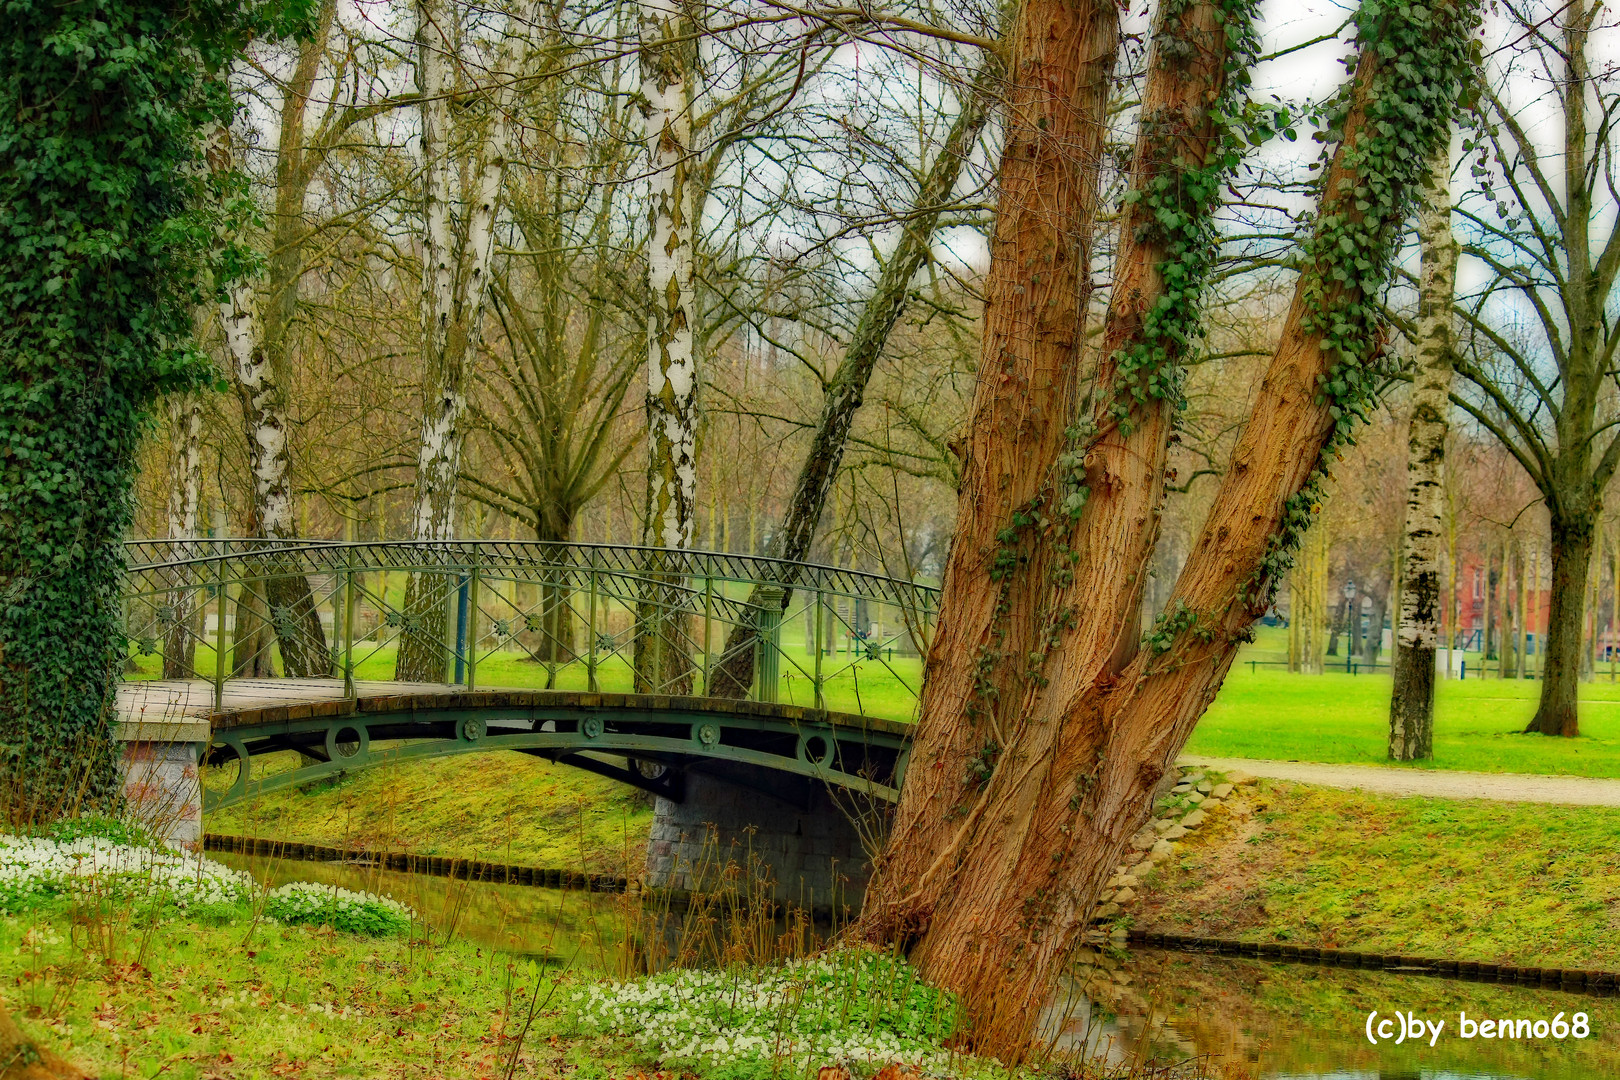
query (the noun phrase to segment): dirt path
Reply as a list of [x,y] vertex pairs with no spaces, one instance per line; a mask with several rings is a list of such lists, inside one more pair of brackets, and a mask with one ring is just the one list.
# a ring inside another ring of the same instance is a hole
[[1390,796],[1422,796],[1456,799],[1480,798],[1501,801],[1620,807],[1620,779],[1428,770],[1358,765],[1340,765],[1252,759],[1182,756],[1178,764],[1203,766],[1225,772],[1246,772],[1258,777],[1287,780],[1340,789],[1357,789]]

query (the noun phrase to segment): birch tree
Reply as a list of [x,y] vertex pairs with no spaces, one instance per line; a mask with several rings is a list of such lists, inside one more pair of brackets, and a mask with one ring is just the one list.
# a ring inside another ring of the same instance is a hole
[[[167,515],[167,534],[170,539],[192,539],[198,536],[198,514],[202,473],[203,404],[199,394],[187,393],[172,396],[169,402],[169,425],[171,436]],[[169,601],[163,653],[163,679],[193,678],[196,639],[192,628],[194,597],[189,587],[192,583],[186,571],[176,571],[174,583],[176,587]]]
[[1442,516],[1445,509],[1445,461],[1455,345],[1453,310],[1458,249],[1452,230],[1450,189],[1450,139],[1432,160],[1428,192],[1418,216],[1418,233],[1421,245],[1421,284],[1416,329],[1417,353],[1409,425],[1404,560],[1400,590],[1399,626],[1396,634],[1388,754],[1393,761],[1419,760],[1432,758],[1435,662],[1440,638],[1443,535]]
[[[699,379],[695,351],[694,243],[695,227],[692,184],[691,81],[697,63],[693,27],[676,0],[643,0],[640,9],[641,100],[649,180],[647,263],[648,285],[646,404],[648,450],[643,545],[654,548],[681,549],[690,546],[697,505],[697,443]],[[685,644],[684,621],[677,592],[664,584],[657,559],[649,568],[649,590],[639,604],[634,664],[638,691],[681,692],[690,689],[691,667]]]
[[[249,536],[285,541],[299,538],[292,491],[295,472],[290,389],[308,245],[314,232],[306,217],[310,191],[324,162],[357,125],[396,106],[396,101],[339,104],[335,94],[319,113],[311,109],[335,26],[336,0],[321,0],[308,37],[298,45],[291,77],[280,87],[266,271],[262,285],[243,278],[232,285],[219,310],[228,370],[240,405],[251,483],[247,528]],[[289,572],[243,590],[238,599],[232,666],[239,677],[270,675],[272,634],[288,676],[323,676],[331,673],[331,657],[307,578]],[[342,66],[326,73],[334,85],[342,83]]]
[[[504,22],[487,86],[470,85],[459,63],[464,37],[446,0],[416,0],[416,67],[422,184],[421,368],[423,375],[422,410],[411,538],[422,543],[453,538],[467,403],[468,373],[485,307],[499,201],[511,149],[517,77],[532,61],[531,35],[539,10],[538,0],[521,0]],[[450,582],[443,575],[418,574],[410,579],[406,594],[407,630],[401,634],[396,663],[396,679],[442,682],[447,664],[443,641]],[[461,126],[452,122],[452,103],[470,121]]]

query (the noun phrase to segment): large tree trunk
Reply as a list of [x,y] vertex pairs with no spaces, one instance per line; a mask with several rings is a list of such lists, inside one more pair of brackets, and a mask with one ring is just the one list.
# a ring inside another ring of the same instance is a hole
[[548,511],[536,508],[536,540],[557,546],[541,549],[541,560],[546,569],[539,590],[538,647],[530,653],[534,658],[548,665],[547,689],[553,688],[556,666],[576,660],[576,623],[571,606],[573,591],[567,546],[571,538],[574,509],[555,505]]
[[[690,545],[696,510],[696,461],[699,381],[695,352],[694,242],[690,92],[696,56],[689,25],[674,0],[642,0],[640,21],[643,109],[650,173],[648,272],[650,307],[647,331],[648,360],[646,408],[649,450],[643,544],[652,548],[683,549]],[[634,648],[635,683],[639,692],[686,693],[691,690],[692,663],[685,596],[680,578],[667,568],[668,557],[653,553],[645,567]]]
[[[872,373],[907,302],[911,282],[927,258],[940,214],[950,201],[963,168],[988,117],[988,100],[1000,75],[999,65],[988,62],[963,98],[960,111],[941,150],[925,176],[903,226],[901,236],[865,306],[849,346],[825,392],[821,416],[769,554],[785,561],[780,580],[772,584],[781,589],[781,607],[786,611],[797,579],[795,567],[808,556],[824,508],[829,502],[850,431]],[[741,699],[747,695],[754,679],[756,628],[746,623],[729,633],[718,665],[713,669],[708,694]],[[756,608],[763,600],[762,586],[756,586],[747,602]]]
[[1583,604],[1596,529],[1596,515],[1575,513],[1567,518],[1555,513],[1551,521],[1551,579],[1547,630],[1541,646],[1541,692],[1537,712],[1525,731],[1572,738],[1579,735],[1577,701],[1581,664]]
[[1440,576],[1446,442],[1448,435],[1454,347],[1452,316],[1458,248],[1450,224],[1450,140],[1436,152],[1430,169],[1431,191],[1418,217],[1422,265],[1416,336],[1418,352],[1409,423],[1405,557],[1398,631],[1395,637],[1388,756],[1397,762],[1432,758],[1435,665],[1441,618]]
[[[466,387],[470,362],[479,339],[495,237],[495,220],[508,159],[515,76],[528,54],[526,34],[534,21],[533,2],[510,17],[493,75],[494,89],[484,96],[487,110],[467,161],[453,161],[451,98],[456,92],[454,14],[444,0],[417,0],[416,68],[423,175],[423,268],[420,300],[422,401],[412,538],[419,542],[441,542],[453,539],[461,457],[465,438]],[[456,574],[412,574],[406,587],[405,618],[396,659],[396,680],[443,681],[449,663],[445,639],[447,606],[454,602]]]
[[[167,515],[167,534],[170,539],[194,539],[197,535],[201,474],[202,401],[196,393],[172,397],[169,409],[172,440]],[[173,591],[169,599],[163,649],[163,678],[168,679],[192,678],[195,672],[197,597],[191,570],[182,568],[172,572]]]
[[[1213,507],[1157,626],[1140,650],[1134,615],[1156,529],[1170,425],[1152,433],[1158,397],[1133,395],[1129,425],[1101,423],[1083,458],[1089,498],[1067,543],[1072,562],[1052,582],[1039,623],[1043,655],[1021,658],[1035,668],[1026,694],[1001,716],[1006,737],[982,795],[953,816],[943,781],[918,785],[919,778],[950,768],[935,749],[952,741],[937,729],[962,727],[961,707],[924,710],[894,832],[867,897],[862,927],[885,938],[916,936],[912,956],[926,979],[962,994],[976,1049],[1017,1057],[1126,842],[1148,819],[1154,787],[1172,763],[1273,594],[1313,510],[1327,454],[1349,427],[1343,404],[1322,389],[1351,374],[1370,382],[1379,344],[1368,326],[1348,344],[1332,345],[1322,336],[1364,305],[1362,289],[1344,283],[1332,237],[1352,222],[1376,253],[1391,249],[1421,160],[1407,165],[1413,136],[1425,156],[1442,136],[1471,21],[1452,8],[1418,25],[1446,53],[1447,67],[1388,63],[1371,47],[1361,55],[1338,150],[1324,179],[1316,235],[1278,346]],[[1155,49],[1142,111],[1157,122],[1173,104],[1178,123],[1148,123],[1138,144],[1138,177],[1172,157],[1158,140],[1173,126],[1183,136],[1170,144],[1186,161],[1227,68],[1220,9],[1213,3],[1191,3],[1159,27]],[[1166,254],[1132,249],[1154,230],[1137,230],[1126,216],[1107,340],[1116,346],[1143,339],[1121,323],[1155,307],[1154,287]],[[1357,204],[1361,161],[1377,160],[1385,200]],[[1400,12],[1378,8],[1371,34],[1418,33]],[[920,801],[942,820],[937,828],[916,829]],[[1352,280],[1379,285],[1388,267],[1378,262]],[[942,833],[949,839],[918,858],[914,846]],[[1416,96],[1434,104],[1413,119],[1405,103]],[[1112,396],[1098,403],[1098,416],[1117,417]],[[1100,386],[1118,392],[1114,374],[1105,367]]]
[[1005,134],[1000,169],[1000,195],[986,286],[980,371],[962,451],[956,530],[946,564],[940,617],[925,664],[919,727],[885,867],[868,887],[863,919],[871,936],[908,938],[925,925],[940,883],[929,871],[978,797],[981,768],[1002,743],[1003,716],[1017,713],[1037,623],[1036,607],[1047,579],[1030,528],[1076,410],[1085,313],[1092,287],[1090,259],[1107,104],[1118,44],[1116,7],[1106,0],[1027,0],[1014,22],[1008,45]]
[[59,1055],[55,1051],[28,1038],[18,1026],[3,1003],[0,1003],[0,1080],[94,1080],[93,1074]]

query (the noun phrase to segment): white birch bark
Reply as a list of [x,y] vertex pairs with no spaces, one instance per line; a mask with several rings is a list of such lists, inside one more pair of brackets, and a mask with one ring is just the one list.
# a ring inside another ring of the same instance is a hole
[[1452,316],[1458,250],[1451,226],[1450,179],[1450,144],[1437,151],[1431,166],[1431,188],[1418,216],[1418,230],[1422,249],[1419,309],[1416,334],[1418,354],[1411,403],[1407,473],[1406,541],[1403,565],[1390,722],[1389,753],[1394,761],[1432,757],[1432,720],[1436,651],[1441,639],[1442,604],[1444,473],[1455,343]]
[[193,393],[172,397],[169,404],[172,433],[170,487],[167,511],[168,536],[172,539],[190,539],[196,537],[201,475],[201,437],[203,418],[201,399]]
[[463,171],[452,166],[456,139],[448,101],[456,89],[453,62],[454,34],[445,0],[417,0],[417,74],[424,178],[423,195],[422,367],[425,383],[412,536],[418,540],[446,540],[455,534],[454,508],[464,430],[468,358],[479,336],[494,245],[496,212],[509,154],[514,80],[529,60],[529,33],[538,6],[530,0],[513,12],[486,96],[489,102],[489,120],[473,144],[471,166]]
[[[172,396],[169,403],[171,430],[170,482],[167,509],[167,534],[170,539],[190,540],[196,537],[201,475],[201,435],[203,419],[201,398],[194,394]],[[191,589],[192,575],[188,569],[176,569],[170,578],[174,588],[168,604],[169,616],[163,647],[163,678],[191,678],[194,674],[195,639],[193,633],[195,597]]]
[[[465,436],[466,384],[471,355],[479,337],[494,246],[496,215],[510,149],[516,78],[531,61],[531,32],[538,14],[537,0],[522,0],[510,15],[489,84],[481,88],[460,85],[455,64],[457,36],[446,0],[417,0],[417,77],[423,180],[423,274],[421,290],[423,401],[412,530],[417,541],[445,541],[456,535],[455,513],[461,454]],[[435,681],[443,677],[447,579],[415,575],[407,585],[406,606],[417,629],[402,639],[396,663],[396,678]],[[456,131],[450,107],[451,96],[477,94],[485,103],[483,126],[471,135]]]
[[689,179],[691,140],[689,100],[690,46],[681,33],[684,21],[675,0],[642,0],[640,21],[643,110],[650,171],[648,270],[649,291],[647,405],[649,445],[647,517],[644,542],[658,547],[683,548],[690,544],[696,505],[696,435],[698,379],[694,349],[693,249],[695,224]]
[[285,403],[273,376],[258,328],[255,293],[251,281],[239,280],[228,289],[227,299],[219,306],[225,349],[243,408],[249,455],[249,466],[254,488],[250,531],[266,538],[289,539],[295,535],[291,487],[291,464]]

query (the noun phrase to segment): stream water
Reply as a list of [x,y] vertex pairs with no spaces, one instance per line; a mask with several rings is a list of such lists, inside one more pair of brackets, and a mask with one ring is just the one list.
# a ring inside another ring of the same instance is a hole
[[[1053,1011],[1047,1034],[1062,1052],[1082,1051],[1120,1065],[1204,1059],[1232,1080],[1620,1080],[1620,997],[1600,997],[1561,990],[1138,948],[1121,958],[1088,955]],[[439,937],[450,935],[553,965],[627,971],[626,898],[611,894],[477,883],[389,872],[359,865],[295,862],[216,854],[216,858],[273,883],[289,880],[316,881],[385,894],[412,906]],[[1585,1037],[1554,1035],[1564,1025],[1574,1025],[1584,1015]],[[1411,1023],[1424,1023],[1422,1038],[1404,1035]],[[1495,1032],[1503,1019],[1515,1025],[1506,1039]],[[1481,1033],[1485,1020],[1492,1021],[1490,1038]]]

